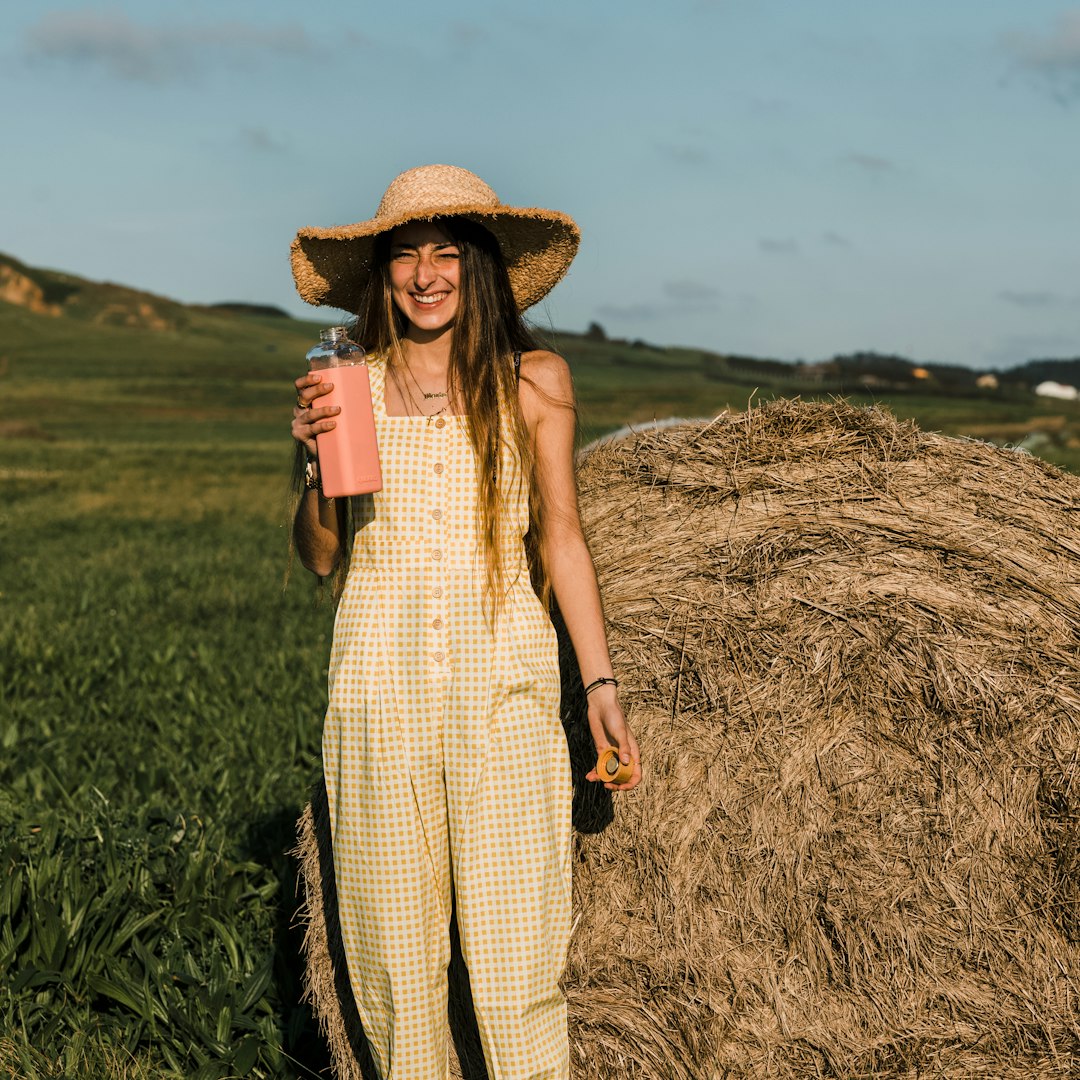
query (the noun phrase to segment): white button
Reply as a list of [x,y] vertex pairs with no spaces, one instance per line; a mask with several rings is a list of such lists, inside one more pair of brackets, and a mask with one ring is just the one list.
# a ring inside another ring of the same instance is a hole
[[437,521],[441,519],[442,515],[441,509],[434,509],[431,515],[433,519]]
[[432,591],[432,596],[435,598],[441,598],[443,593],[442,587],[435,587]]
[[441,463],[437,463],[433,466],[433,470],[437,475],[442,473],[445,466]]
[[434,653],[433,657],[436,662],[441,663],[444,658],[444,654],[440,651]]
[[442,554],[441,550],[435,549],[432,553],[433,560],[438,561],[442,558]]
[[432,628],[437,630],[442,628],[443,624],[441,618],[436,618],[432,623]]

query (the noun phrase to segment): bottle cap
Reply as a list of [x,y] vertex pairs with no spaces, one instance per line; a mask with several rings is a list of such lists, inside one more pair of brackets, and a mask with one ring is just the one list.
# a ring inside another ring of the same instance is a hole
[[599,756],[596,766],[596,773],[601,781],[619,784],[629,781],[633,775],[634,768],[633,763],[623,764],[619,758],[619,750],[608,746]]

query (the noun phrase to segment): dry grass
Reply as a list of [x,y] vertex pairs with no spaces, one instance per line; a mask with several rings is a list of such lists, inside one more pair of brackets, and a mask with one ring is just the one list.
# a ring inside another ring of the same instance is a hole
[[575,901],[580,916],[567,976],[576,1050],[589,1052],[580,1075],[634,1077],[1074,1076],[1079,1071],[1080,738],[1080,482],[1032,458],[989,446],[924,434],[880,411],[781,401],[746,414],[597,448],[582,464],[583,505],[610,621],[613,651],[648,769],[642,789],[616,803],[610,826],[579,835]]
[[[566,977],[574,1076],[614,1080],[719,1080],[723,1077],[1070,1077],[1080,1074],[1080,482],[1033,458],[983,444],[925,434],[883,412],[836,404],[779,402],[707,424],[647,433],[590,451],[580,467],[583,511],[604,594],[616,669],[642,748],[647,777],[638,791],[614,800],[582,784],[576,805],[575,930]],[[567,663],[564,704],[578,776],[585,771],[580,686]]]

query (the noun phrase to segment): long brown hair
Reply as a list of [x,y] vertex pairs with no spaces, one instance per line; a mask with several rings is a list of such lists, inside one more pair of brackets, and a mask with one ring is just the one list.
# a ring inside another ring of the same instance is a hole
[[[478,493],[477,514],[486,574],[485,599],[489,617],[497,611],[510,586],[498,555],[498,542],[509,499],[519,497],[520,491],[507,490],[499,459],[505,445],[516,460],[518,482],[528,485],[529,518],[526,551],[534,588],[547,604],[550,592],[540,541],[541,506],[529,436],[521,412],[512,355],[543,347],[519,312],[498,243],[488,230],[467,218],[448,216],[433,220],[459,248],[461,274],[460,293],[450,352],[449,385],[450,400],[457,399],[470,419],[469,432],[477,467]],[[370,353],[391,359],[403,357],[403,340],[408,322],[393,302],[390,279],[390,233],[376,236],[373,265],[353,326],[353,338]],[[340,519],[343,556],[334,575],[335,594],[340,592],[348,571],[357,506],[350,498]],[[573,409],[573,402],[560,403]]]

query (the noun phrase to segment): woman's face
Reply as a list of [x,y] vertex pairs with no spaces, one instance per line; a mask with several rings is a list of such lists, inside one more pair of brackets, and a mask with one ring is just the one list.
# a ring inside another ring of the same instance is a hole
[[393,301],[412,326],[427,333],[436,335],[452,327],[458,310],[460,279],[459,248],[443,230],[432,222],[413,222],[392,230],[390,241],[390,278]]

